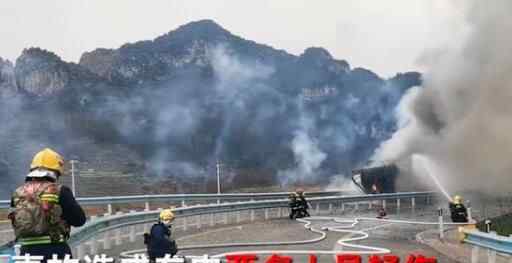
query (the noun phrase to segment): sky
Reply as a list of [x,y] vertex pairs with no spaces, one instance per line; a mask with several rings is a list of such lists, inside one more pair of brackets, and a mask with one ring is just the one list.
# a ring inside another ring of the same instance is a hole
[[290,0],[256,0],[250,1],[228,0],[153,0],[149,1],[135,0],[51,0],[39,1],[18,0],[0,2],[0,57],[15,61],[25,47],[40,47],[54,52],[66,61],[78,62],[82,53],[99,48],[117,48],[125,43],[153,39],[186,23],[202,19],[212,19],[231,32],[244,38],[285,50],[298,56],[310,46],[325,47],[336,59],[345,59],[354,67],[364,67],[372,70],[384,77],[389,77],[398,72],[423,69],[420,58],[425,54],[454,42],[464,26],[464,22],[456,5],[446,0],[322,0],[318,1]]

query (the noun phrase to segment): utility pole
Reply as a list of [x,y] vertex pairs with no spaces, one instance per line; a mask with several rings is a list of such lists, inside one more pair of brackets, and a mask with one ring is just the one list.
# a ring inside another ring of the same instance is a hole
[[[220,178],[221,168],[221,164],[219,160],[217,160],[216,167],[217,183],[217,193],[219,196],[221,192]],[[219,197],[217,200],[217,204],[220,204],[220,195]]]
[[217,194],[220,194],[221,192],[220,178],[221,170],[221,164],[219,160],[218,160],[216,165],[217,171]]
[[71,166],[71,175],[72,183],[71,181],[72,191],[73,194],[76,198],[76,189],[75,172],[75,168],[74,164],[79,161],[75,160],[70,160]]

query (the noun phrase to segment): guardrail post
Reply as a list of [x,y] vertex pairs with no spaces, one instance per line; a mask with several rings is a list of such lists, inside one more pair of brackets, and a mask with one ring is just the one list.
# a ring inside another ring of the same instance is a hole
[[254,209],[251,209],[250,212],[250,220],[252,223],[255,219],[255,213]]
[[115,245],[118,246],[122,244],[122,242],[121,229],[116,229],[115,232]]
[[319,202],[317,203],[316,204],[315,214],[318,215],[320,214],[320,203]]
[[110,202],[107,206],[107,212],[108,210],[107,214],[109,215],[112,215],[113,213],[112,203],[111,205]]
[[496,261],[496,254],[497,254],[495,250],[489,249],[487,250],[488,258],[488,263],[495,263]]
[[382,208],[385,209],[386,209],[386,201],[384,198],[382,201]]
[[354,210],[359,210],[359,202],[355,202],[354,208],[356,209]]
[[282,216],[282,209],[283,208],[279,207],[277,209],[277,218],[281,218]]
[[236,214],[236,223],[240,223],[241,221],[241,211],[237,211]]
[[186,216],[182,218],[182,223],[183,231],[187,231],[188,225],[187,227],[188,222],[186,221],[188,221]]
[[144,211],[150,211],[150,203],[149,202],[145,202],[145,207]]
[[467,216],[468,222],[472,222],[473,221],[472,216],[472,209],[470,201],[466,201],[467,203],[466,208],[467,206]]
[[129,235],[129,240],[131,243],[135,242],[136,238],[136,232],[135,225],[131,225],[133,226],[130,226]]
[[265,220],[268,220],[269,214],[268,208],[265,208],[264,211]]
[[108,250],[111,249],[110,234],[107,232],[106,231],[103,235],[103,248],[104,250]]
[[472,246],[471,255],[471,263],[480,263],[479,260],[479,247],[474,245]]
[[20,253],[21,249],[21,245],[17,244],[15,244],[14,247],[15,255],[20,256],[21,252]]
[[196,219],[197,217],[197,228],[200,229],[202,225],[201,219],[201,215],[197,215]]
[[442,208],[438,208],[438,212],[439,228],[439,236],[441,240],[444,239],[444,227],[443,216],[443,212]]
[[209,220],[210,218],[210,226],[212,226],[212,228],[215,224],[215,219],[214,221],[215,214],[211,213],[210,216]]
[[186,207],[186,203],[184,198],[181,202],[181,206],[184,207]]
[[415,197],[412,197],[411,200],[411,205],[412,209],[415,209],[416,203],[415,199],[416,201]]
[[491,220],[487,219],[484,221],[484,222],[486,226],[486,232],[489,233],[491,232]]
[[91,255],[95,255],[97,254],[97,250],[96,241],[94,238],[89,242],[88,241],[90,248],[90,253]]
[[224,216],[224,220],[223,218],[224,224],[228,224],[228,212],[224,212],[223,214]]
[[368,207],[369,210],[372,209],[373,205],[373,201],[369,201],[368,204],[369,204]]
[[397,197],[396,204],[398,210],[399,210],[401,205],[401,200],[398,198]]
[[144,224],[143,227],[143,231],[144,233],[148,233],[150,228],[150,224]]
[[[77,247],[76,252],[77,250],[77,257],[81,259],[82,258],[85,256],[84,250],[84,246],[83,244],[79,244]],[[19,251],[18,254],[16,255],[19,255]]]
[[328,213],[331,214],[332,213],[333,205],[332,203],[329,203],[328,208]]
[[341,209],[343,213],[345,210],[345,203],[342,202],[341,205]]

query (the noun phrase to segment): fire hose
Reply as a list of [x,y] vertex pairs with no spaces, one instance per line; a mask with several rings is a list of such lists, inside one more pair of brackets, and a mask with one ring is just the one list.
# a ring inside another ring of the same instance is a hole
[[[391,219],[382,219],[362,217],[351,219],[345,219],[337,217],[311,217],[307,218],[295,219],[298,221],[304,223],[304,228],[321,236],[312,239],[295,241],[267,242],[226,243],[216,244],[187,246],[181,247],[180,250],[205,249],[219,248],[240,247],[271,246],[294,245],[298,245],[315,243],[324,240],[327,235],[327,231],[350,234],[348,237],[339,239],[336,243],[344,247],[348,247],[361,250],[267,250],[232,251],[211,256],[213,258],[222,258],[228,255],[247,254],[272,254],[276,253],[283,254],[329,254],[333,255],[338,254],[387,254],[391,252],[389,249],[385,248],[353,244],[348,242],[365,240],[370,236],[366,231],[378,228],[379,226],[363,230],[350,230],[362,221],[373,221],[391,224],[439,225],[438,222],[415,221]],[[333,221],[338,224],[345,224],[343,225],[324,225],[319,228],[310,226],[314,220],[324,220]],[[146,252],[146,248],[137,250],[126,251],[121,253],[120,257],[133,257],[134,255]],[[469,223],[444,223],[444,225],[466,225]]]

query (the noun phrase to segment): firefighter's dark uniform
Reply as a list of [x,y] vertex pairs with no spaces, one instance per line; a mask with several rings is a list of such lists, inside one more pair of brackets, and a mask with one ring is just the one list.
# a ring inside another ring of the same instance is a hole
[[173,256],[177,253],[177,249],[176,244],[171,238],[171,232],[170,227],[161,222],[160,222],[152,226],[150,233],[148,242],[147,247],[149,257],[152,262],[155,262],[156,258],[163,258],[167,254]]
[[461,203],[454,203],[450,202],[449,207],[451,215],[452,222],[460,223],[464,223],[468,222],[468,217],[467,208]]
[[298,201],[301,214],[303,214],[304,217],[309,217],[310,215],[308,211],[309,205],[303,194],[299,194],[299,199]]
[[[85,213],[75,199],[71,190],[65,186],[61,186],[58,203],[62,209],[62,217],[68,225],[78,227],[84,225],[86,221]],[[34,244],[22,244],[20,254],[22,255],[27,254],[39,256],[44,256],[43,263],[48,259],[51,259],[53,254],[57,255],[59,259],[63,259],[65,255],[73,256],[69,245],[65,242],[52,243],[48,242],[43,241],[39,242],[34,242]],[[13,201],[11,199],[11,207],[14,207]],[[48,243],[46,244],[36,244],[38,243]]]
[[299,203],[295,195],[292,195],[288,198],[290,199],[289,202],[290,212],[289,217],[290,219],[294,219],[297,218],[299,206]]

